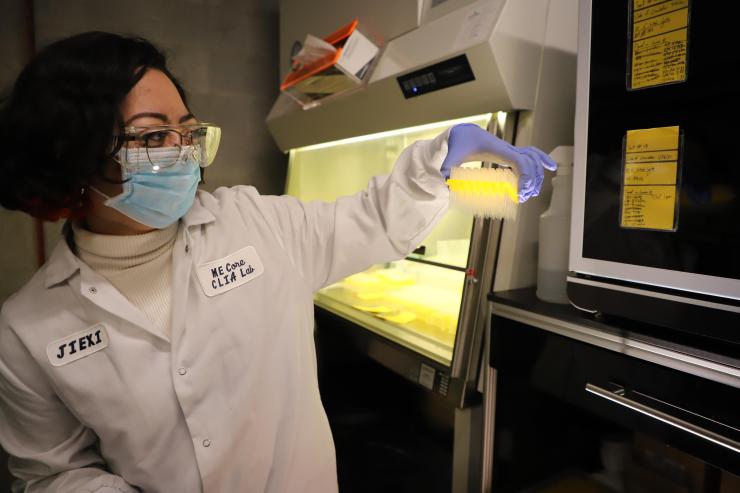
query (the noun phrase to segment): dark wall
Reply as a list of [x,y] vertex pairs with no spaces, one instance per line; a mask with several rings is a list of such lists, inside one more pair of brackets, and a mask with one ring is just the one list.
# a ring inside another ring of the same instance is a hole
[[278,93],[278,3],[265,0],[171,0],[167,1],[131,0],[124,2],[102,2],[98,0],[35,0],[36,43],[39,48],[58,39],[87,30],[100,30],[145,37],[169,53],[172,71],[183,83],[189,95],[192,108],[200,119],[222,125],[223,135],[217,160],[208,170],[205,188],[211,190],[223,185],[252,184],[264,193],[278,193],[282,191],[287,160],[275,147],[263,121]]
[[[100,30],[145,37],[170,54],[170,68],[183,84],[188,94],[191,108],[200,119],[221,125],[223,134],[216,162],[207,170],[204,189],[211,191],[218,187],[242,184],[254,185],[263,194],[282,194],[287,166],[287,157],[278,150],[267,130],[264,120],[278,93],[279,81],[278,61],[279,25],[277,0],[131,0],[124,2],[102,2],[98,0],[35,0],[36,43],[38,48],[63,37],[90,30]],[[46,224],[46,248],[49,252],[58,239],[59,224]]]

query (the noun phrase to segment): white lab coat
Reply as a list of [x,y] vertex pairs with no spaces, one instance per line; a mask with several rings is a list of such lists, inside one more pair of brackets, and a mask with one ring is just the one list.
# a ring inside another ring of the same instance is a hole
[[29,283],[3,305],[0,323],[0,443],[11,456],[10,469],[20,480],[13,491],[96,492],[290,492],[330,493],[337,490],[335,453],[329,425],[319,395],[313,334],[313,293],[324,286],[380,262],[401,258],[418,246],[448,208],[448,191],[439,170],[447,151],[447,131],[433,140],[416,142],[404,151],[389,176],[372,179],[366,191],[328,203],[303,203],[291,197],[261,196],[251,187],[220,188],[213,193],[199,192],[192,208],[181,221],[173,253],[171,341],[163,337],[146,317],[106,280],[78,259],[63,240]]

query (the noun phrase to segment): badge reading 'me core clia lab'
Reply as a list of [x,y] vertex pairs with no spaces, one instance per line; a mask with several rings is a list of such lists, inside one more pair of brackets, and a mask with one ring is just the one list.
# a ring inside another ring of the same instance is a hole
[[197,266],[197,275],[204,292],[207,296],[212,297],[226,292],[242,285],[262,275],[264,271],[264,267],[254,247],[247,246],[223,258]]
[[52,342],[48,344],[46,350],[48,359],[53,366],[58,367],[73,362],[90,355],[109,346],[109,338],[105,327],[102,323],[98,323],[84,330],[58,340]]

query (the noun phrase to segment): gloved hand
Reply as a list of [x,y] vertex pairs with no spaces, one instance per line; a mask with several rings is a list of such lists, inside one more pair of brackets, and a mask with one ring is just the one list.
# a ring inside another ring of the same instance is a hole
[[539,194],[544,178],[544,168],[554,172],[557,168],[556,163],[544,152],[534,147],[518,148],[496,137],[474,124],[459,124],[452,127],[448,140],[448,153],[440,170],[446,179],[450,176],[451,168],[470,161],[489,161],[514,167],[518,177],[518,189],[519,201],[523,202],[530,198]]

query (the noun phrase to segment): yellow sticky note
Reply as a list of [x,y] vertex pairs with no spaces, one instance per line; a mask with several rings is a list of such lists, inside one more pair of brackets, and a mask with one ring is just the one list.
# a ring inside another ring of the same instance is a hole
[[634,0],[633,5],[633,17],[634,22],[637,22],[656,17],[663,14],[676,11],[682,8],[688,7],[688,0]]
[[680,139],[680,128],[675,126],[644,129],[628,130],[625,143],[625,158],[623,178],[621,214],[621,227],[634,228],[664,230],[675,230],[676,201]]
[[632,47],[630,85],[631,89],[639,89],[669,83],[686,81],[686,68],[689,13],[688,0],[671,0],[660,3],[643,0],[633,0],[632,19]]
[[675,185],[677,176],[677,161],[671,162],[646,163],[638,164],[626,164],[624,176],[624,185]]
[[[670,149],[668,150],[649,150],[641,152],[630,152],[627,157],[626,162],[637,164],[641,163],[664,162],[674,162],[678,160],[678,149]],[[678,131],[667,140],[665,145],[672,145],[678,138]],[[633,140],[630,145],[635,145]]]
[[674,230],[674,225],[676,202],[676,186],[623,186],[621,226],[629,228],[637,228],[663,230]]
[[666,33],[687,27],[688,23],[688,0],[675,2],[674,9],[667,8],[670,6],[664,4],[659,7],[655,6],[643,8],[649,12],[644,12],[643,9],[635,9],[633,17],[633,39],[637,40]]
[[655,153],[659,151],[677,151],[679,142],[679,132],[680,130],[678,126],[671,126],[646,129],[627,130],[626,142],[627,162],[631,162],[635,157],[630,153]]

